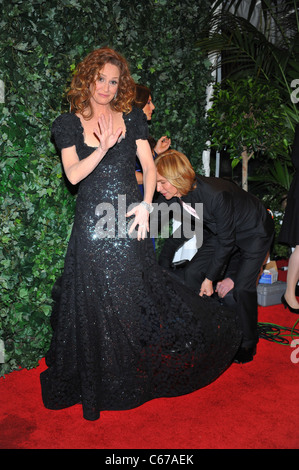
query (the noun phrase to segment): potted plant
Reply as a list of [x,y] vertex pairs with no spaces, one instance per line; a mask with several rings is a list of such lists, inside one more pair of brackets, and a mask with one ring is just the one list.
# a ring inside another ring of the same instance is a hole
[[289,143],[286,133],[286,116],[278,90],[267,83],[260,82],[253,78],[249,78],[236,81],[228,80],[215,86],[212,106],[208,112],[208,121],[211,133],[211,147],[220,151],[224,149],[229,153],[233,168],[242,161],[242,188],[248,191],[248,164],[251,158],[264,155],[274,159],[282,152],[287,154]]

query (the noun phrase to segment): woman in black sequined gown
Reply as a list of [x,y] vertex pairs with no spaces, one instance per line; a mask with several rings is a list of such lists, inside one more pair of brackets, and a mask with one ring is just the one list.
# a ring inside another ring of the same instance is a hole
[[[79,66],[71,87],[70,98],[73,112],[60,115],[53,124],[53,134],[57,147],[61,150],[64,169],[67,177],[74,184],[80,182],[77,198],[75,218],[66,256],[64,270],[59,285],[55,286],[56,295],[51,319],[53,334],[51,345],[46,357],[47,368],[41,375],[42,398],[48,409],[60,409],[81,403],[84,419],[98,420],[101,410],[128,410],[154,398],[184,395],[205,386],[217,378],[231,363],[240,343],[240,332],[233,313],[221,307],[217,301],[200,298],[169,277],[156,262],[152,241],[147,235],[150,203],[155,187],[155,168],[147,139],[148,133],[146,118],[142,111],[130,105],[134,96],[134,85],[124,59],[112,49],[100,49],[90,54]],[[145,192],[143,205],[135,176],[136,151],[143,167]]]

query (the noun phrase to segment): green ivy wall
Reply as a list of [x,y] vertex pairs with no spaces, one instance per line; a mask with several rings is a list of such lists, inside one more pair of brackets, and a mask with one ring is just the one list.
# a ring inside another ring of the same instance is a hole
[[5,344],[5,361],[0,366],[2,375],[21,367],[34,368],[49,346],[50,336],[51,288],[61,269],[73,218],[75,195],[67,186],[62,174],[60,161],[50,140],[50,127],[55,117],[68,108],[65,98],[65,92],[76,64],[91,50],[106,45],[114,48],[127,57],[135,81],[148,85],[153,91],[156,110],[150,130],[152,135],[158,137],[165,133],[172,137],[173,146],[187,154],[198,171],[201,171],[201,155],[207,136],[205,113],[206,87],[210,80],[209,63],[195,45],[207,20],[210,2],[203,0],[196,1],[164,0],[108,0],[26,0],[1,0],[0,4],[2,13],[0,20],[0,87],[5,85],[4,103],[0,104],[0,208],[2,217],[0,233],[0,338]]

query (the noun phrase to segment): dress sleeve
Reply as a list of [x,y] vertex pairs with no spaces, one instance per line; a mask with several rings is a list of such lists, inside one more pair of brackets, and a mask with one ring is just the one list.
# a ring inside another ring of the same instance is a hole
[[133,108],[132,115],[133,113],[133,120],[135,127],[135,136],[136,140],[140,139],[147,140],[149,137],[149,133],[147,119],[145,114],[142,110],[142,109],[137,108]]
[[69,113],[61,114],[53,123],[52,128],[52,137],[55,143],[56,147],[60,150],[64,148],[71,147],[76,144],[76,137],[80,128],[80,122],[78,118],[73,114]]

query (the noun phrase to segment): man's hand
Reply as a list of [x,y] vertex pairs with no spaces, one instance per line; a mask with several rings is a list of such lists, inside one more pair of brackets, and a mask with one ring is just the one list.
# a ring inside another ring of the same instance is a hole
[[212,281],[206,278],[203,282],[201,286],[201,287],[200,291],[199,296],[203,297],[201,296],[205,295],[210,296],[212,295],[214,291],[213,290],[213,286]]
[[225,279],[217,283],[216,290],[217,293],[220,298],[224,298],[227,293],[234,288],[234,283],[232,279],[228,278]]

